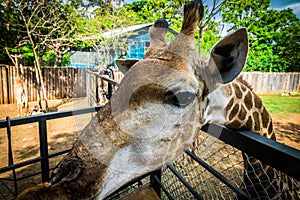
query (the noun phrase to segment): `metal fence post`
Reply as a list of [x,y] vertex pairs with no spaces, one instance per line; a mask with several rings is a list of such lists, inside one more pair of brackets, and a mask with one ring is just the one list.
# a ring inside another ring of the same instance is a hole
[[110,83],[108,83],[108,98],[109,100],[112,96],[112,84]]
[[157,194],[160,199],[161,196],[161,188],[159,184],[155,179],[156,176],[158,180],[161,181],[161,169],[159,169],[157,170],[152,172],[150,176],[150,182],[153,188]]
[[48,150],[47,131],[47,129],[46,118],[42,117],[39,120],[39,128],[40,150],[41,164],[42,178],[42,182],[46,182],[49,181],[49,165]]
[[[7,131],[8,147],[8,165],[10,166],[14,165],[13,156],[12,148],[11,135],[11,121],[9,116],[6,117],[7,123]],[[13,174],[13,178],[15,193],[16,196],[18,193],[17,180],[16,173],[15,169],[12,170]]]

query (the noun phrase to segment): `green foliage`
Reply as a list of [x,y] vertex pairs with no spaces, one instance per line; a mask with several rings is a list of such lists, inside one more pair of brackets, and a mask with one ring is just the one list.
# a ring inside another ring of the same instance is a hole
[[129,4],[125,5],[122,9],[126,10],[128,12],[133,12],[135,16],[136,21],[140,23],[148,23],[156,21],[157,19],[164,18],[168,20],[170,24],[170,28],[175,29],[173,30],[179,31],[181,26],[181,22],[183,17],[182,14],[182,8],[185,2],[186,1],[175,0],[171,1],[163,0],[149,0],[151,1],[143,0],[139,0],[141,1],[136,1],[131,4]]
[[[216,22],[212,21],[210,21],[210,22],[206,28],[203,35],[203,41],[201,42],[202,46],[201,54],[204,56],[208,57],[210,53],[212,48],[221,38],[221,37],[218,30],[217,29],[218,25]],[[196,40],[198,43],[197,37],[199,37],[199,33],[196,33]]]
[[[48,67],[49,66],[54,66],[55,64],[56,56],[56,52],[53,50],[48,50],[50,51],[46,51],[42,59],[42,66]],[[66,53],[65,55],[64,53],[62,60],[62,65],[60,66],[69,66],[70,64],[70,53]]]
[[[136,1],[131,4],[128,4],[123,7],[124,13],[128,12],[132,18],[136,19],[136,23],[146,23],[153,22],[160,18],[164,18],[170,23],[170,28],[178,32],[180,32],[181,27],[183,18],[183,6],[187,1],[174,0],[170,1],[164,0],[149,0],[151,1],[143,0],[139,0],[141,1]],[[203,39],[201,42],[201,54],[208,55],[211,50],[212,46],[221,38],[217,29],[218,25],[215,21],[210,20],[204,32]],[[200,39],[199,32],[197,32],[195,38],[196,45],[198,44]],[[206,6],[205,11],[205,16],[209,14]]]
[[222,17],[224,22],[229,23],[232,25],[231,29],[236,29],[242,27],[246,27],[249,33],[249,43],[250,49],[247,63],[245,69],[247,71],[272,71],[276,72],[293,71],[300,71],[299,66],[300,61],[299,52],[300,48],[299,41],[300,24],[298,19],[291,9],[283,10],[274,10],[270,9],[270,0],[234,0],[226,3],[223,9]]
[[22,53],[23,61],[24,59],[23,65],[28,66],[33,66],[34,60],[33,52],[31,46],[29,45],[24,45],[21,49]]

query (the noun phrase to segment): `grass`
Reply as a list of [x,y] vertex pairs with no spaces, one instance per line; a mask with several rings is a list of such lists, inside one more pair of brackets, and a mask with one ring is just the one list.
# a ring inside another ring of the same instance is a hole
[[289,96],[273,95],[260,95],[260,97],[262,100],[266,108],[270,114],[277,115],[283,117],[288,117],[292,115],[293,114],[300,114],[300,95]]

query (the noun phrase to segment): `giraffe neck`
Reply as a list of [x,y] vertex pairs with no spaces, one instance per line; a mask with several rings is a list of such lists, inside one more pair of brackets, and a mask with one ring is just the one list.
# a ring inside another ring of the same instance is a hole
[[[244,128],[252,132],[276,141],[275,133],[273,129],[272,121],[271,117],[264,107],[260,98],[247,87],[238,81],[234,81],[230,83],[219,87],[207,96],[205,109],[203,117],[203,125],[210,123],[222,124],[229,128],[236,129]],[[281,197],[289,199],[298,192],[290,191],[290,188],[297,188],[294,180],[286,175],[255,158],[243,153],[244,165],[244,182],[247,190],[252,198],[265,196],[274,197]]]
[[225,89],[225,94],[227,97],[227,101],[229,101],[225,109],[225,115],[226,121],[224,125],[230,128],[236,129],[245,128],[250,131],[257,134],[268,138],[276,141],[275,133],[273,129],[272,121],[271,117],[264,106],[260,98],[247,87],[243,84],[242,84],[237,81],[235,81],[230,84],[228,84],[224,87]]
[[233,129],[237,129],[244,128],[259,135],[266,137],[273,140],[276,140],[275,134],[273,128],[272,121],[271,117],[263,105],[261,99],[248,88],[242,84],[237,81],[232,81],[234,82],[224,85],[220,86],[215,90],[207,96],[205,109],[203,117],[203,125],[210,123],[221,124]]

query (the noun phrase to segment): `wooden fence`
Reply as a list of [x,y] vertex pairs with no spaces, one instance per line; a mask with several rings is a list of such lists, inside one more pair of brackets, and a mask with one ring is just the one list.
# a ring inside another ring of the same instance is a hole
[[291,93],[300,93],[300,73],[296,72],[290,73],[279,73],[269,72],[271,73],[265,72],[243,72],[241,76],[252,86],[254,92],[258,94],[270,94]]
[[[88,94],[87,89],[87,80],[90,76],[87,73],[87,69],[83,68],[42,68],[42,74],[48,100],[61,99],[67,97],[84,97]],[[300,73],[273,73],[251,72],[243,72],[242,77],[252,85],[254,91],[258,94],[271,94],[299,92],[300,86]],[[9,66],[0,66],[0,104],[16,103],[13,92],[15,79],[17,75],[17,71],[15,67]],[[24,67],[24,74],[23,78],[27,86],[29,101],[38,101],[37,92],[36,75],[33,67]],[[120,73],[116,73],[116,80],[121,82],[123,75]]]
[[[42,68],[42,75],[48,101],[49,100],[61,99],[68,97],[86,97],[86,69],[80,68]],[[11,66],[0,66],[0,104],[15,103],[14,90],[15,79],[17,76],[17,71],[15,67]],[[33,67],[24,67],[23,79],[27,86],[28,96],[28,101],[37,101],[38,99],[37,87],[36,78],[36,73]],[[42,99],[43,101],[43,95],[41,95]]]

